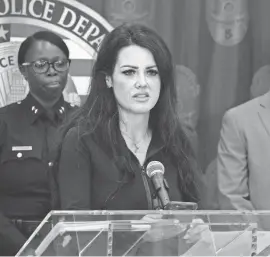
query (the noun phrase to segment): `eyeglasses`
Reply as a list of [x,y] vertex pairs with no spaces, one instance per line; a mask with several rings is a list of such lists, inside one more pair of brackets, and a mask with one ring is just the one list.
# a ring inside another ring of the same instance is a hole
[[45,73],[48,71],[51,65],[54,69],[55,70],[59,72],[63,72],[67,70],[69,68],[70,64],[70,59],[62,59],[64,60],[59,60],[51,62],[50,62],[46,60],[38,60],[36,61],[23,63],[21,66],[24,67],[31,66],[34,71],[35,72],[40,74]]

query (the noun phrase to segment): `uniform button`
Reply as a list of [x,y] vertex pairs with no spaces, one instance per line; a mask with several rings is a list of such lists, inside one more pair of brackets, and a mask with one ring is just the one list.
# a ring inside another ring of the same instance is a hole
[[50,167],[53,166],[53,162],[49,162],[48,164]]
[[75,104],[71,103],[70,104],[71,107],[75,107]]
[[18,101],[17,104],[21,104],[21,101]]
[[22,153],[20,151],[18,154],[17,152],[17,157],[20,158],[22,157]]

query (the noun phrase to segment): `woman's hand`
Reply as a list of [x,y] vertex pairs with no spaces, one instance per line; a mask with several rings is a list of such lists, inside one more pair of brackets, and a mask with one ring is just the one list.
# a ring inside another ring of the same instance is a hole
[[185,239],[186,243],[192,244],[202,240],[205,242],[211,243],[212,241],[211,232],[208,225],[204,223],[202,219],[193,219],[191,224],[184,237],[182,238]]
[[163,215],[161,214],[150,214],[143,216],[143,218],[141,220],[146,222],[153,223],[157,222],[161,220],[162,220]]
[[162,219],[163,216],[160,214],[151,214],[143,217],[142,220],[146,222],[151,224],[151,228],[146,234],[144,238],[147,241],[158,241],[171,238],[176,236],[186,231],[183,238],[187,244],[193,244],[199,241],[207,243],[211,243],[212,241],[211,232],[208,225],[204,223],[202,219],[193,219],[191,224],[187,225],[186,223],[182,224],[178,219]]
[[150,214],[145,216],[141,219],[141,220],[151,224],[151,229],[148,230],[144,237],[144,241],[154,242],[167,239],[172,238],[179,234],[183,232],[187,229],[187,225],[185,224],[181,224],[178,219],[163,219],[163,215],[159,214]]

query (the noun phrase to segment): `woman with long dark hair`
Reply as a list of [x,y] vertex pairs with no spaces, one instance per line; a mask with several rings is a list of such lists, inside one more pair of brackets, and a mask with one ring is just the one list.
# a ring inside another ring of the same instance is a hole
[[187,202],[199,202],[198,181],[199,174],[194,156],[189,142],[180,124],[176,109],[177,97],[172,58],[169,50],[162,38],[154,31],[142,25],[131,25],[125,24],[116,28],[104,39],[100,48],[92,71],[91,90],[85,103],[65,127],[63,132],[64,136],[59,163],[59,181],[61,205],[63,209],[96,209],[141,210],[159,208],[160,203],[150,180],[145,173],[148,163],[152,161],[158,161],[162,163],[165,169],[164,177],[168,186],[168,193],[171,200]]

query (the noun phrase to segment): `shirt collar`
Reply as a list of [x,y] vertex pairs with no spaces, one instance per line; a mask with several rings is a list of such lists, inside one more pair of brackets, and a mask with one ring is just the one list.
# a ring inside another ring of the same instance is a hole
[[165,145],[161,138],[161,137],[154,129],[152,132],[152,137],[147,153],[146,159],[148,159],[155,155],[158,152],[165,147]]
[[[30,122],[33,123],[39,118],[43,115],[46,115],[46,111],[44,107],[29,93],[25,99],[23,101],[26,107],[26,112],[30,119]],[[58,120],[62,121],[64,119],[66,111],[66,103],[64,100],[63,96],[60,97],[60,98],[54,106],[52,107],[55,114],[55,119],[51,121],[53,121],[54,122]]]

